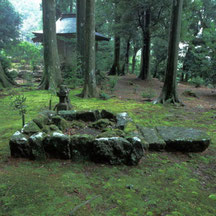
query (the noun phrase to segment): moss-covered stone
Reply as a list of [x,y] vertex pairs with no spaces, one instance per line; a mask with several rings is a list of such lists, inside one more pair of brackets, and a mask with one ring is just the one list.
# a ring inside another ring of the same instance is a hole
[[126,135],[124,131],[117,129],[113,129],[110,128],[106,129],[106,131],[98,135],[97,138],[108,137],[108,138],[113,137],[125,137],[125,135]]
[[57,115],[57,116],[52,117],[52,121],[54,125],[55,124],[61,131],[65,131],[64,130],[70,127],[70,123],[63,118]]
[[22,133],[29,135],[36,133],[41,132],[41,130],[38,126],[34,121],[31,121],[25,125],[22,130]]
[[130,137],[126,138],[128,142],[130,142],[132,145],[132,150],[129,157],[130,165],[137,165],[138,161],[144,156],[144,151],[145,153],[142,141],[139,137]]
[[209,147],[210,142],[210,138],[205,132],[191,128],[175,127],[170,127],[162,126],[156,128],[159,135],[163,138],[166,143],[166,150],[171,151],[192,152],[201,152],[205,150]]
[[125,126],[124,131],[127,133],[132,133],[137,132],[138,134],[138,131],[136,125],[132,120],[131,122],[127,122],[129,123]]
[[141,143],[144,150],[149,150],[149,145],[144,139],[142,135],[141,137],[141,134],[135,131],[136,132],[125,133],[127,134],[123,137],[128,140],[132,138],[133,140],[133,138],[138,139],[139,139]]
[[46,159],[46,157],[43,145],[43,140],[45,139],[46,135],[46,134],[42,132],[38,132],[40,133],[37,133],[33,135],[29,138],[29,144],[31,148],[32,154],[32,159],[38,160],[42,160]]
[[21,158],[31,158],[32,152],[31,154],[31,149],[29,145],[28,138],[29,137],[23,134],[19,131],[15,132],[17,133],[14,133],[9,142],[11,155],[12,157]]
[[116,128],[123,130],[124,130],[128,122],[132,120],[130,118],[128,114],[129,113],[123,112],[125,113],[121,113],[117,114],[116,118],[117,118]]
[[48,117],[50,119],[54,116],[58,114],[54,111],[50,110],[45,110],[41,112],[38,114]]
[[102,163],[108,163],[112,165],[124,164],[129,165],[137,165],[142,156],[143,149],[141,144],[139,145],[134,145],[127,140],[123,138],[119,137],[113,137],[111,138],[102,138],[96,139],[93,143],[93,148],[91,154],[91,160],[95,162]]
[[59,127],[54,124],[53,124],[49,125],[50,132],[51,131],[55,131],[59,132]]
[[85,122],[93,122],[99,120],[101,117],[100,112],[97,110],[93,110],[95,111],[87,111],[77,112],[76,115],[76,120],[81,120]]
[[43,129],[45,126],[46,125],[50,124],[50,120],[49,120],[48,116],[41,114],[39,115],[35,118],[33,120],[38,126],[40,129]]
[[143,137],[143,139],[147,142],[148,146],[148,149],[154,151],[159,151],[164,150],[166,145],[165,141],[161,138],[157,132],[157,130],[153,128],[148,128],[140,126],[137,126],[138,129],[140,133]]
[[69,110],[67,111],[59,111],[58,114],[59,115],[63,118],[68,121],[71,121],[76,120],[76,113],[78,113],[74,110]]
[[98,121],[94,122],[88,126],[90,127],[101,130],[106,128],[109,127],[114,126],[113,122],[109,121],[111,120],[105,119],[99,119]]
[[49,158],[64,159],[70,159],[71,157],[70,153],[69,140],[69,136],[63,134],[58,132],[53,132],[53,133],[47,136],[46,137],[43,141],[44,151],[45,149],[46,154]]
[[73,160],[81,160],[85,158],[85,159],[89,159],[90,152],[92,151],[92,144],[94,140],[94,137],[90,135],[85,134],[83,135],[75,135],[70,137],[70,144],[71,156]]
[[86,124],[84,122],[75,120],[71,122],[70,125],[71,128],[78,128],[76,129],[84,128]]
[[117,119],[115,114],[111,112],[106,110],[102,110],[101,113],[101,118],[108,119],[112,121],[117,122]]
[[62,133],[62,132],[56,125],[52,124],[53,125],[45,125],[42,130],[42,132],[47,133],[45,134],[49,134],[55,131],[56,132]]

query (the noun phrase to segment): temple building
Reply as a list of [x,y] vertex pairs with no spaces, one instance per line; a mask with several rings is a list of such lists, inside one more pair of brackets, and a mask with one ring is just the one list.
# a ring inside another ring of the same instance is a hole
[[[63,64],[70,65],[70,61],[71,63],[75,57],[76,53],[76,43],[77,23],[76,14],[62,14],[60,18],[57,20],[56,25],[57,42],[58,46],[58,50],[61,64]],[[37,31],[33,32],[34,35],[33,42],[38,42],[43,43],[43,31]],[[96,42],[101,41],[108,41],[111,39],[97,32],[95,34]]]

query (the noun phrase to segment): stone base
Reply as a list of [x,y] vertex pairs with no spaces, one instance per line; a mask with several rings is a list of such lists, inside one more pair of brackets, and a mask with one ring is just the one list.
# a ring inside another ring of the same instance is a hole
[[137,127],[144,140],[147,142],[149,150],[154,150],[159,151],[164,150],[169,151],[190,152],[201,152],[207,149],[210,144],[210,138],[205,132],[191,128],[175,127],[168,127],[164,126],[153,128],[147,128],[139,126]]
[[96,111],[79,112],[75,111],[60,111],[58,114],[52,111],[47,111],[40,113],[38,117],[24,126],[22,130],[15,133],[10,140],[11,157],[20,157],[39,160],[49,158],[79,160],[90,160],[99,163],[103,163],[115,165],[121,164],[130,165],[137,165],[144,154],[144,148],[153,151],[166,151],[197,152],[201,152],[208,148],[211,139],[202,131],[189,128],[171,127],[163,127],[149,128],[137,126],[138,131],[133,135],[127,134],[124,130],[127,123],[131,120],[127,113],[121,113],[116,115],[108,111]]
[[[142,144],[140,139],[135,137],[127,137],[123,130],[129,119],[127,113],[124,113],[116,115],[110,112],[104,110],[102,111],[94,110],[96,111],[79,112],[73,111],[60,111],[57,116],[57,113],[47,111],[42,113],[36,118],[25,126],[20,132],[16,132],[11,138],[10,143],[11,155],[14,157],[21,157],[33,159],[57,158],[55,159],[89,160],[101,163],[116,164],[137,165],[144,154]],[[67,134],[67,133],[72,133],[75,129],[75,134]]]

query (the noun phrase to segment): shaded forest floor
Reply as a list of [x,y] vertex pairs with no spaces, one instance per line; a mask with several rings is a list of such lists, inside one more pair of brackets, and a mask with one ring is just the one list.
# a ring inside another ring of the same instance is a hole
[[[135,75],[127,75],[129,76],[122,77],[118,82],[115,93],[114,93],[119,99],[130,100],[135,100],[139,102],[144,102],[148,100],[148,99],[143,97],[142,94],[145,93],[145,95],[149,93],[149,91],[152,92],[152,100],[156,99],[160,93],[162,89],[163,85],[164,84],[157,79],[153,79],[149,81],[143,81],[139,79],[137,79]],[[198,109],[205,109],[203,110],[215,109],[216,111],[216,90],[211,89],[206,87],[202,87],[196,88],[188,83],[179,83],[177,89],[178,87],[178,93],[180,98],[187,107],[187,108]],[[188,91],[193,92],[197,97],[187,95],[186,97],[184,93]]]
[[[74,215],[79,216],[166,216],[216,216],[216,210],[216,102],[216,95],[206,88],[197,88],[187,85],[179,84],[179,94],[186,106],[182,107],[167,105],[154,105],[146,100],[142,95],[147,96],[155,91],[154,100],[161,91],[162,83],[156,80],[146,82],[138,80],[133,76],[121,77],[113,94],[117,96],[108,100],[92,99],[81,99],[76,96],[82,89],[71,90],[70,95],[71,102],[75,109],[79,110],[94,109],[105,109],[115,112],[128,112],[135,122],[150,127],[163,125],[170,126],[179,126],[192,127],[206,131],[212,139],[211,145],[205,152],[197,154],[190,154],[158,152],[147,152],[137,167],[100,165],[89,162],[76,162],[55,160],[39,161],[31,161],[23,159],[14,159],[10,157],[8,141],[10,137],[15,131],[20,129],[21,121],[17,113],[10,109],[11,94],[24,94],[27,98],[27,121],[31,120],[40,111],[47,109],[49,100],[51,96],[49,92],[24,87],[0,92],[0,199],[0,216],[68,216],[72,209],[88,200],[92,200],[79,208]],[[188,88],[192,90],[198,97],[181,96]],[[58,98],[53,96],[53,105],[58,102]]]

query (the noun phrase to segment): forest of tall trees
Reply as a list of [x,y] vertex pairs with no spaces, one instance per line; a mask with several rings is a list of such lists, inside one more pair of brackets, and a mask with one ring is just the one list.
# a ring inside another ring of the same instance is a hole
[[216,216],[216,52],[216,0],[0,0],[0,216],[105,216]]
[[[139,79],[144,80],[151,80],[152,77],[157,78],[165,82],[161,95],[157,102],[167,101],[178,102],[176,84],[179,81],[195,83],[214,86],[216,77],[214,72],[215,60],[214,50],[215,34],[215,19],[214,10],[216,6],[215,1],[207,0],[185,1],[184,4],[178,0],[169,1],[164,1],[114,0],[110,1],[102,0],[95,2],[95,10],[89,13],[90,9],[85,7],[88,2],[82,0],[73,1],[69,0],[59,1],[50,0],[42,3],[43,13],[43,25],[44,37],[43,41],[44,49],[44,75],[40,85],[41,88],[48,89],[52,86],[58,87],[60,83],[64,82],[64,76],[60,70],[60,64],[58,59],[55,29],[55,21],[64,13],[77,13],[77,57],[75,65],[78,65],[76,71],[73,67],[73,77],[77,74],[81,75],[81,79],[91,79],[91,81],[84,81],[85,85],[84,89],[92,89],[96,89],[96,79],[95,75],[91,76],[92,72],[103,71],[108,75],[123,76],[131,73],[136,74]],[[18,56],[18,48],[13,48],[19,45],[18,29],[20,25],[19,15],[8,1],[1,1],[1,27],[3,32],[7,32],[7,40],[1,48],[1,58],[8,60],[7,56]],[[98,41],[95,48],[96,53],[90,53],[89,43],[96,43],[90,40],[89,32],[95,30],[111,38],[110,43],[99,43],[99,50],[97,47]],[[6,87],[14,83],[11,79],[6,67],[1,66],[1,86]],[[7,31],[5,29],[8,21],[13,22],[11,30]],[[88,62],[90,57],[92,66],[95,61],[96,69],[90,69]],[[89,17],[95,22],[95,25],[90,23],[85,17],[90,13]],[[5,20],[6,14],[10,15],[10,20]],[[172,9],[172,5],[176,5],[180,8]],[[1,45],[4,41],[5,35],[1,40]],[[10,38],[14,38],[12,44]],[[94,96],[99,94],[87,94]],[[89,83],[87,88],[86,87],[87,82]],[[3,61],[0,65],[4,65]]]

